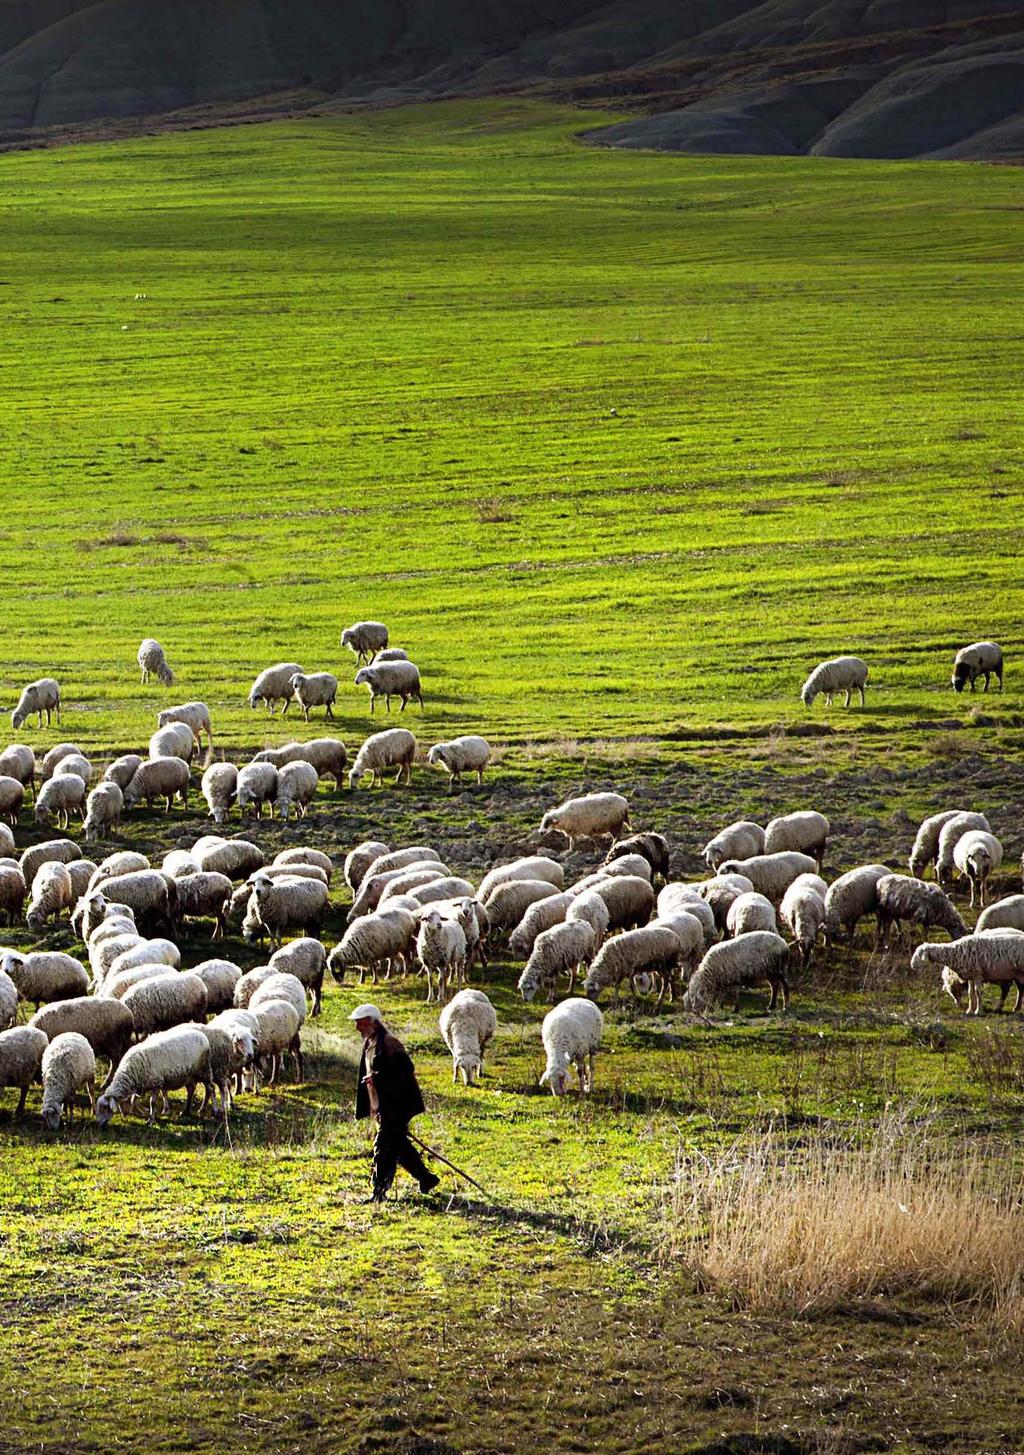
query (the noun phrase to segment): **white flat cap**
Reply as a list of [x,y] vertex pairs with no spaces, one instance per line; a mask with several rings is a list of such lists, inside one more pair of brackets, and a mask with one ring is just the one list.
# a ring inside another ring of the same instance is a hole
[[383,1015],[380,1009],[375,1004],[369,1003],[358,1005],[348,1018],[351,1021],[357,1021],[361,1019],[372,1019],[383,1023]]

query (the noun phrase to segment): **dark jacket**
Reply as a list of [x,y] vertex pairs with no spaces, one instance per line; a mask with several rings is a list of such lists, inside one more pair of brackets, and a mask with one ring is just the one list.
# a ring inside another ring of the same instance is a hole
[[359,1067],[356,1103],[356,1118],[365,1118],[371,1115],[370,1097],[363,1079],[372,1071],[382,1120],[406,1122],[426,1109],[416,1078],[413,1063],[401,1042],[381,1025],[368,1046],[364,1044]]

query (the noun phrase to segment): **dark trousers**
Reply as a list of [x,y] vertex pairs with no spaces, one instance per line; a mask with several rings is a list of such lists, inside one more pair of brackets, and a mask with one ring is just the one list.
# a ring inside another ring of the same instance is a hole
[[408,1121],[383,1118],[379,1122],[373,1150],[372,1171],[372,1186],[374,1196],[383,1197],[391,1187],[398,1166],[402,1167],[419,1182],[429,1178],[430,1174],[418,1151],[410,1141],[408,1135]]

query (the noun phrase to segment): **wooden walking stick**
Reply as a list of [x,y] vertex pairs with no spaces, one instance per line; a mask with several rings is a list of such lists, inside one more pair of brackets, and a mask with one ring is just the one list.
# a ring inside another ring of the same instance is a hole
[[420,1139],[410,1131],[406,1131],[409,1139],[432,1158],[437,1160],[447,1166],[460,1177],[482,1193],[486,1197],[490,1197],[484,1188],[464,1171],[457,1166],[435,1149]]

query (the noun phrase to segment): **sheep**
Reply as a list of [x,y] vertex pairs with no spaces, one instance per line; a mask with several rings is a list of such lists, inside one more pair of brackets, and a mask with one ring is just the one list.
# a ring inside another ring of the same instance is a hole
[[186,763],[190,763],[196,751],[196,740],[191,729],[185,723],[171,723],[157,729],[149,739],[149,758],[153,760],[171,758],[179,758]]
[[88,795],[84,825],[84,836],[87,841],[94,841],[109,836],[118,830],[124,807],[124,797],[121,789],[114,781],[103,781]]
[[570,1065],[576,1066],[580,1096],[593,1090],[595,1053],[600,1049],[603,1030],[603,1016],[598,1006],[586,999],[569,999],[554,1007],[545,1017],[541,1027],[541,1036],[548,1063],[538,1082],[541,1086],[548,1085],[553,1095],[562,1096],[568,1090]]
[[975,691],[975,680],[984,675],[986,693],[989,689],[990,676],[998,677],[1000,692],[1003,686],[1003,658],[1001,648],[994,642],[985,641],[975,643],[961,649],[956,654],[950,683],[957,693],[961,693],[965,685],[969,685],[971,691]]
[[96,1058],[89,1041],[78,1032],[64,1032],[51,1039],[42,1056],[41,1067],[43,1090],[40,1110],[43,1122],[49,1131],[58,1130],[64,1107],[68,1106],[73,1114],[74,1093],[85,1088],[91,1111],[95,1105]]
[[111,965],[124,951],[145,943],[143,937],[134,930],[126,930],[89,946],[89,962],[93,973],[94,981],[93,986],[94,992],[99,992],[105,983],[107,974]]
[[791,934],[803,969],[809,968],[818,936],[826,922],[825,898],[809,880],[813,876],[801,876],[787,889],[780,906],[779,917]]
[[787,972],[790,948],[779,935],[768,931],[757,931],[712,947],[707,951],[691,979],[683,1000],[683,1010],[700,1015],[729,994],[738,1000],[739,990],[767,983],[770,988],[769,1013],[774,1010],[780,989],[782,994],[784,1012],[788,1007],[789,986]]
[[374,862],[384,854],[389,852],[388,846],[382,842],[369,840],[361,843],[351,850],[346,856],[343,867],[344,878],[353,894],[357,893],[363,880]]
[[140,765],[145,761],[140,754],[129,753],[118,757],[107,766],[102,780],[116,783],[123,793],[127,789]]
[[339,680],[332,673],[322,672],[308,675],[297,671],[290,680],[291,695],[286,702],[282,715],[286,715],[291,702],[296,701],[302,708],[304,720],[308,722],[310,710],[315,707],[325,707],[325,718],[333,718],[333,704],[336,698]]
[[404,649],[396,647],[387,647],[376,653],[373,659],[374,662],[405,661],[410,660],[408,652]]
[[583,985],[584,995],[595,1000],[605,988],[614,986],[616,1003],[619,998],[622,982],[643,974],[659,976],[672,982],[684,948],[678,936],[665,925],[649,924],[606,940],[590,966]]
[[720,873],[734,872],[748,879],[754,889],[776,904],[780,902],[789,886],[800,874],[811,872],[816,872],[818,868],[817,860],[806,854],[792,850],[756,856],[742,860],[725,860],[720,867]]
[[439,1027],[443,1039],[452,1055],[453,1065],[453,1084],[457,1084],[459,1073],[468,1088],[482,1072],[485,1052],[497,1029],[497,1015],[487,995],[476,989],[463,989],[442,1009],[439,1019]]
[[453,921],[444,919],[437,911],[431,911],[422,919],[416,941],[417,956],[426,974],[427,982],[427,1001],[445,1002],[449,983],[457,978],[465,962],[467,948],[465,935],[460,925]]
[[317,1017],[321,1014],[323,977],[327,964],[327,952],[320,940],[310,937],[301,937],[284,945],[270,956],[269,966],[277,973],[287,972],[295,976],[312,996],[312,1016]]
[[43,951],[23,954],[7,949],[0,958],[0,968],[14,984],[21,999],[38,1007],[42,1004],[84,995],[88,991],[89,977],[84,965],[72,956],[56,951]]
[[626,875],[644,878],[647,882],[652,882],[652,873],[650,864],[646,857],[638,854],[626,854],[602,865],[596,873],[593,883],[602,878],[613,877],[617,875]]
[[514,930],[530,905],[540,900],[557,895],[559,891],[546,880],[516,880],[496,886],[483,902],[489,917],[491,929],[498,932]]
[[124,794],[125,808],[132,808],[142,799],[152,809],[155,799],[166,798],[166,812],[170,813],[173,801],[176,797],[180,797],[183,807],[187,808],[190,779],[189,764],[178,757],[172,756],[145,761],[141,763]]
[[252,891],[243,931],[244,938],[251,943],[257,938],[261,927],[266,929],[273,947],[279,946],[283,930],[300,927],[306,935],[319,939],[320,925],[328,905],[328,889],[317,880],[296,877],[273,880],[261,869],[250,880]]
[[[227,1115],[232,1101],[231,1086],[236,1077],[240,1075],[254,1053],[253,1035],[236,1024],[230,1027],[200,1023],[195,1026],[206,1038],[210,1049],[210,1083],[219,1092],[223,1125],[227,1126]],[[198,1114],[201,1118],[206,1112],[209,1099],[208,1094],[204,1093],[204,1099],[199,1108]]]
[[[161,965],[169,969],[178,969],[181,961],[180,951],[174,942],[161,938],[140,939],[136,944],[123,947],[112,957],[107,953],[97,956],[97,962],[102,968],[102,977],[98,976],[96,991],[104,990],[114,976],[141,965]],[[107,945],[113,941],[103,941]]]
[[481,901],[485,901],[493,890],[499,885],[517,880],[545,880],[560,890],[564,887],[564,869],[556,860],[544,855],[523,857],[491,868],[481,881],[478,892]]
[[381,876],[389,878],[378,899],[378,907],[382,907],[412,890],[448,877],[446,869],[440,865],[423,864],[406,870],[395,871],[395,877]]
[[334,863],[327,853],[308,846],[297,846],[289,849],[281,850],[275,857],[270,867],[274,870],[278,868],[307,866],[317,868],[323,871],[329,884],[334,871]]
[[733,902],[728,911],[726,926],[729,935],[734,938],[753,931],[767,931],[776,932],[777,928],[775,909],[770,901],[756,891],[752,891],[738,896]]
[[86,892],[97,866],[93,861],[85,859],[73,860],[66,866],[72,882],[72,892],[74,902]]
[[569,994],[573,991],[577,972],[585,972],[597,950],[597,938],[592,927],[584,921],[578,920],[554,925],[538,934],[518,983],[518,987],[524,1001],[531,1002],[539,989],[544,990],[548,1000],[554,999],[559,975],[566,974],[569,979]]
[[31,885],[40,866],[48,861],[66,864],[83,857],[81,849],[72,840],[64,838],[46,841],[29,847],[22,853],[19,862],[27,884]]
[[[136,851],[117,851],[103,859],[91,876],[87,892],[91,894],[100,890],[107,879],[129,873],[141,871],[152,867],[148,857]],[[81,938],[88,938],[87,934]]]
[[[971,934],[948,943],[925,943],[917,947],[911,959],[911,970],[917,972],[940,968],[945,989],[959,1003],[963,997],[963,985],[967,990],[966,1015],[979,1015],[981,1011],[981,986],[986,983],[997,983],[1003,988],[998,1009],[1002,1010],[1010,986],[1024,979],[1024,934],[1010,929]],[[1019,986],[1015,1009],[1020,1007],[1021,995]]]
[[633,829],[629,819],[629,806],[627,800],[617,793],[599,792],[571,799],[544,814],[540,826],[542,832],[556,830],[566,836],[571,850],[578,839],[609,836],[613,841],[619,837],[623,828]]
[[478,785],[482,786],[484,772],[489,762],[491,750],[489,744],[482,736],[466,735],[438,743],[429,748],[427,764],[449,772],[449,793],[457,782],[461,787],[461,774],[476,772]]
[[223,824],[229,820],[232,802],[235,798],[237,791],[238,770],[235,764],[225,762],[217,762],[209,765],[204,771],[201,781],[201,792],[207,803],[210,816],[216,824]]
[[184,725],[189,728],[198,746],[202,747],[202,736],[206,735],[208,752],[212,752],[213,745],[211,712],[207,704],[200,701],[193,701],[162,710],[157,715],[158,728],[162,729],[174,725]]
[[918,829],[909,859],[910,876],[922,879],[928,867],[935,864],[939,849],[939,840],[942,828],[963,810],[953,809],[941,812],[925,819]]
[[191,1113],[196,1085],[204,1086],[204,1099],[212,1098],[210,1041],[198,1027],[181,1024],[153,1035],[126,1052],[115,1073],[96,1102],[95,1119],[102,1129],[121,1108],[122,1103],[131,1102],[137,1097],[149,1094],[149,1125],[155,1121],[157,1093],[161,1096],[165,1112],[169,1110],[167,1091],[187,1088],[187,1098],[183,1115]]
[[272,764],[251,762],[237,771],[236,796],[242,817],[245,817],[247,809],[251,809],[256,817],[262,817],[264,805],[268,808],[272,817],[272,805],[278,790],[278,771]]
[[19,998],[18,989],[8,974],[0,969],[0,1030],[6,1029],[12,1025],[17,1018]]
[[25,794],[24,784],[19,780],[6,775],[0,775],[0,820],[16,827],[19,814],[23,806]]
[[953,941],[970,933],[967,925],[946,895],[939,886],[898,874],[889,874],[877,881],[876,889],[878,904],[878,945],[885,949],[893,925],[907,920],[927,927],[933,926],[946,930]]
[[[490,929],[490,920],[486,910],[474,896],[464,895],[431,902],[430,908],[459,924],[466,938],[467,952],[463,968],[464,978],[475,963],[486,965],[485,941]],[[420,920],[426,911],[426,905],[412,912]]]
[[61,761],[70,756],[84,756],[79,745],[67,741],[53,746],[43,757],[40,773],[40,782],[45,782],[53,775]]
[[234,1069],[235,1093],[241,1092],[255,1074],[255,1064],[259,1053],[258,1034],[258,1023],[255,1016],[245,1010],[229,1009],[219,1013],[205,1026],[199,1027],[209,1036],[211,1030],[222,1030],[230,1037],[232,1048],[231,1064]]
[[414,735],[406,729],[394,728],[369,736],[362,745],[348,776],[350,789],[354,789],[363,778],[369,776],[372,784],[383,785],[383,771],[389,767],[397,767],[395,783],[404,780],[407,785],[411,783],[412,766],[415,758],[417,744]]
[[309,762],[297,761],[285,765],[277,771],[278,778],[274,809],[286,822],[294,805],[298,817],[305,817],[309,805],[315,797],[319,779],[316,769]]
[[154,639],[143,639],[138,649],[137,659],[141,672],[141,685],[147,684],[151,674],[155,673],[161,685],[168,687],[174,684],[175,675],[168,663],[164,650],[159,642]]
[[169,968],[166,964],[155,962],[138,964],[108,975],[96,992],[97,996],[122,1002],[129,991],[143,982],[166,976],[169,972]]
[[213,1014],[232,1007],[235,988],[242,974],[241,969],[231,961],[216,958],[204,961],[190,969],[188,973],[196,976],[202,981],[206,991],[206,1012]]
[[276,1000],[283,1000],[292,1005],[302,1025],[306,1019],[307,1007],[305,988],[296,977],[286,972],[275,972],[259,985],[250,999],[248,1008],[255,1014],[261,1005]]
[[844,706],[848,708],[853,690],[859,693],[861,707],[865,704],[864,689],[869,675],[866,663],[854,656],[840,656],[820,663],[809,675],[802,686],[800,696],[805,706],[810,707],[818,695],[824,694],[827,707],[831,707],[833,694],[844,691]]
[[45,1005],[33,1015],[29,1023],[44,1032],[51,1041],[57,1036],[69,1032],[78,1033],[86,1039],[96,1056],[108,1058],[111,1075],[132,1042],[134,1023],[130,1010],[118,999],[92,995],[74,997]]
[[640,832],[612,844],[606,855],[605,864],[609,865],[623,856],[639,855],[646,860],[650,868],[652,880],[659,875],[667,883],[670,867],[670,858],[668,842],[663,835],[652,832]]
[[0,920],[10,927],[20,920],[28,890],[24,876],[19,865],[13,864],[0,865]]
[[[72,912],[71,919],[72,929],[82,941],[92,944],[94,937],[98,939],[112,933],[120,933],[122,923],[134,930],[134,913],[126,906],[107,902],[99,889],[90,886],[84,895],[80,896]],[[101,864],[91,877],[93,882],[102,868]]]
[[34,786],[36,763],[34,751],[30,746],[15,743],[7,746],[0,754],[0,775],[14,778],[21,783],[24,789],[31,790]]
[[765,830],[753,821],[740,820],[729,825],[706,843],[701,852],[708,868],[715,872],[726,859],[739,860],[760,855],[764,852]]
[[373,621],[358,622],[343,630],[340,641],[341,647],[348,649],[355,653],[360,664],[372,661],[374,656],[387,648],[389,639],[388,629],[385,624]]
[[[436,859],[411,860],[408,864],[399,864],[378,873],[372,868],[362,880],[348,916],[350,922],[376,908],[386,888],[392,883],[404,883],[409,888],[446,876],[446,868]],[[409,880],[410,873],[426,875],[417,881]],[[386,856],[385,862],[394,857]]]
[[976,921],[975,932],[980,933],[986,930],[1001,928],[1009,928],[1024,931],[1024,895],[1012,895],[997,901],[981,911]]
[[59,683],[54,678],[42,678],[25,686],[22,690],[16,707],[11,714],[12,726],[17,731],[32,713],[37,714],[37,726],[41,729],[43,725],[43,714],[46,714],[47,727],[51,722],[51,713],[55,711],[58,725],[61,721],[61,693]]
[[410,700],[416,700],[423,707],[421,680],[418,667],[409,660],[393,660],[360,668],[354,679],[355,685],[366,685],[368,689],[372,714],[378,697],[384,697],[387,712],[390,712],[390,696],[401,697],[401,712]]
[[36,1027],[27,1025],[13,1028],[0,1032],[0,1091],[7,1087],[20,1088],[20,1095],[15,1114],[20,1117],[24,1111],[28,1088],[39,1076],[43,1057],[49,1043],[45,1034]]
[[877,882],[893,873],[888,867],[880,864],[870,864],[853,869],[840,876],[829,886],[825,900],[825,939],[830,945],[845,935],[852,943],[859,921],[864,917],[878,912]]
[[468,880],[455,876],[437,879],[408,890],[402,899],[408,898],[416,902],[420,907],[455,898],[472,897],[475,892],[473,886]]
[[301,1019],[294,1005],[287,1000],[273,999],[262,1003],[252,1012],[257,1022],[257,1036],[261,1063],[270,1057],[270,1074],[268,1084],[273,1085],[282,1066],[285,1052],[290,1051],[293,1057],[297,1081],[301,1082],[304,1078],[304,1063],[300,1039]]
[[73,773],[64,774],[58,773],[41,786],[36,796],[34,813],[36,822],[47,827],[55,823],[58,828],[67,829],[71,813],[76,813],[84,822],[85,814],[86,785],[78,775]]
[[15,853],[15,845],[14,836],[10,826],[4,824],[0,824],[0,854],[4,857],[14,857]]
[[176,915],[179,920],[190,920],[202,918],[212,918],[214,922],[211,940],[224,939],[227,911],[232,892],[232,881],[225,875],[212,871],[199,871],[183,877],[177,881],[177,902]]
[[969,880],[971,889],[970,903],[973,908],[977,894],[979,905],[984,906],[988,880],[994,870],[999,868],[1002,862],[1003,852],[1000,841],[993,834],[980,830],[973,830],[961,836],[954,845],[954,864],[958,873]]
[[276,880],[284,878],[306,878],[316,880],[326,887],[330,887],[327,872],[317,865],[301,862],[282,864],[272,863],[265,867],[264,871],[271,879]]
[[793,850],[802,852],[814,858],[820,871],[824,856],[830,827],[829,820],[823,814],[813,811],[799,811],[773,818],[765,828],[764,855]]
[[246,877],[264,866],[264,855],[257,845],[243,838],[236,838],[193,845],[192,852],[201,869],[221,873],[234,880]]
[[302,667],[296,663],[279,663],[260,672],[251,686],[248,696],[250,709],[254,710],[259,701],[265,702],[269,714],[273,715],[275,702],[281,701],[287,706],[292,694],[291,682],[296,673],[302,673]]
[[31,930],[42,930],[50,917],[59,922],[62,910],[70,910],[75,902],[73,884],[66,865],[48,861],[40,866],[32,882],[30,899],[26,914],[26,923]]
[[80,752],[66,754],[58,761],[50,777],[54,778],[64,774],[73,774],[78,776],[87,787],[93,776],[92,766],[88,758]]
[[330,777],[334,779],[336,789],[341,790],[343,777],[348,764],[348,754],[344,744],[334,737],[323,737],[310,740],[304,743],[291,743],[281,747],[264,749],[254,755],[253,762],[269,762],[279,769],[291,762],[305,762],[311,764],[317,771],[321,779]]
[[593,890],[605,903],[609,916],[608,931],[641,927],[646,924],[654,912],[656,900],[652,886],[644,879],[633,876],[612,876],[595,885]]
[[[536,901],[527,907],[522,917],[509,938],[509,950],[518,957],[527,958],[532,951],[538,935],[558,924],[565,922],[569,907],[577,901],[569,893],[556,893]],[[603,902],[598,898],[598,902],[603,906]]]
[[233,1004],[235,1009],[246,1009],[257,988],[271,976],[279,972],[267,964],[263,964],[255,967],[244,973],[236,984],[233,997]]
[[108,901],[128,906],[141,924],[144,920],[167,925],[172,935],[175,933],[175,916],[177,905],[177,882],[157,870],[147,869],[111,877],[103,883],[103,895]]
[[207,1007],[206,987],[198,976],[185,972],[169,971],[164,974],[142,980],[125,992],[122,1001],[132,1013],[137,1036],[141,1040],[150,1035],[179,1024],[204,1018]]

